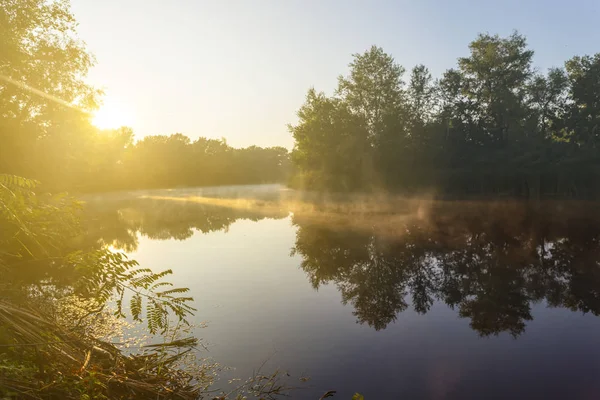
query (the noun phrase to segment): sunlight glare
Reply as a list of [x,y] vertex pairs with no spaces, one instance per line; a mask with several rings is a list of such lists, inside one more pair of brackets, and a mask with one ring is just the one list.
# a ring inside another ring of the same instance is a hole
[[131,127],[133,123],[133,119],[132,114],[128,111],[126,106],[121,102],[107,99],[97,112],[93,115],[92,124],[98,128],[103,129],[115,129],[123,126],[127,126]]

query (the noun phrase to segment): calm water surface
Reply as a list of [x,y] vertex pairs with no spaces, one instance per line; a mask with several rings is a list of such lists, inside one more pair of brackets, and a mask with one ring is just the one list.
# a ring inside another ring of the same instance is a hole
[[279,367],[290,372],[293,385],[301,375],[312,377],[293,398],[318,399],[326,390],[338,390],[335,398],[348,399],[357,391],[369,399],[600,399],[600,277],[600,229],[594,205],[549,203],[530,206],[524,204],[446,203],[420,202],[380,210],[352,206],[332,208],[327,202],[300,202],[295,194],[275,185],[210,189],[141,192],[100,196],[90,199],[88,207],[96,237],[130,253],[143,266],[159,270],[171,267],[175,274],[169,279],[178,286],[190,287],[198,310],[196,322],[208,322],[208,327],[196,331],[211,351],[206,355],[236,369],[226,373],[219,385],[225,386],[227,376],[247,377],[267,359],[265,372]]

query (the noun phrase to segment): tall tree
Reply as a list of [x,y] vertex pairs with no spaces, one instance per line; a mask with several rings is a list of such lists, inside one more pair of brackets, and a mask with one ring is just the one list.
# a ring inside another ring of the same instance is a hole
[[597,147],[600,143],[600,53],[592,56],[575,57],[565,63],[570,89],[570,102],[568,106],[567,118],[569,126],[567,127],[568,135],[573,137],[576,142],[593,147]]
[[391,56],[383,51],[380,47],[373,46],[363,54],[353,54],[354,59],[350,64],[350,73],[347,77],[339,76],[336,95],[348,104],[350,111],[364,119],[367,125],[371,137],[375,138],[380,135],[386,124],[386,118],[391,114],[395,114],[404,106],[404,94],[402,77],[405,71],[403,67],[397,64]]
[[367,182],[365,172],[370,154],[369,136],[368,129],[363,119],[352,113],[347,103],[335,98],[329,98],[323,93],[318,93],[313,89],[309,89],[305,103],[298,112],[299,123],[295,126],[290,125],[289,129],[295,140],[295,146],[291,156],[303,174],[301,183],[313,187],[329,188],[339,190],[358,189]]
[[411,121],[411,128],[423,126],[430,121],[436,111],[436,106],[435,87],[432,76],[428,68],[421,64],[416,66],[412,69],[407,91],[407,99],[409,106]]
[[471,53],[469,57],[459,58],[458,62],[459,66],[458,72],[461,74],[462,92],[471,102],[474,107],[474,118],[479,130],[478,141],[485,142],[505,143],[509,141],[517,141],[528,132],[523,132],[523,119],[526,114],[524,103],[526,92],[526,84],[532,74],[531,62],[534,52],[527,48],[526,39],[516,32],[506,38],[502,38],[497,35],[482,34],[474,41],[469,46]]
[[[402,79],[405,69],[379,47],[373,46],[362,54],[353,54],[354,60],[349,64],[350,72],[346,77],[339,77],[336,95],[348,108],[352,114],[363,121],[367,128],[370,144],[373,150],[365,165],[368,181],[379,186],[388,184],[401,172],[397,161],[402,158],[402,148],[406,146],[406,140],[408,133],[408,110],[404,83]],[[387,171],[383,175],[380,171]]]
[[538,131],[541,139],[548,139],[551,135],[559,133],[556,130],[561,128],[565,124],[561,121],[564,117],[567,92],[567,78],[564,70],[559,68],[553,68],[548,71],[547,76],[541,75],[534,76],[528,86],[529,102],[529,107],[532,112],[533,124],[530,128]]
[[70,141],[64,137],[72,135],[82,120],[90,120],[87,111],[94,109],[99,92],[85,83],[84,78],[88,70],[93,64],[93,59],[75,34],[76,22],[66,1],[50,0],[8,0],[0,2],[0,134],[2,138],[0,149],[0,171],[11,172],[31,172],[29,166],[24,164],[25,156],[39,138],[49,135],[61,136],[65,144]]

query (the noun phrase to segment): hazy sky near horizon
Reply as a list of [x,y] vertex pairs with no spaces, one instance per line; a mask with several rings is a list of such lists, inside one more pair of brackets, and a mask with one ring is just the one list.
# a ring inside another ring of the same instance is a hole
[[339,74],[345,74],[353,53],[362,52],[374,44],[382,47],[408,70],[418,63],[426,64],[436,77],[456,64],[457,57],[468,55],[468,44],[480,31],[508,35],[515,29],[527,37],[530,47],[535,50],[534,65],[541,70],[561,65],[572,56],[600,52],[600,0],[576,0],[569,2],[554,0],[452,0],[375,1],[341,0],[71,0],[72,9],[79,23],[79,34],[98,61],[88,77],[93,84],[105,90],[107,107],[122,109],[137,138],[152,134],[183,133],[194,139],[200,136],[215,138],[225,137],[232,146],[294,146],[285,124],[296,122],[295,114],[310,87],[332,93]]

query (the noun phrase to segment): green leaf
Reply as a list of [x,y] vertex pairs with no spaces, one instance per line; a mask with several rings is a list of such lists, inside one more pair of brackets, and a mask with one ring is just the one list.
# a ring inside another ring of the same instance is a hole
[[137,294],[133,295],[130,301],[130,311],[132,316],[135,321],[141,321],[140,314],[141,316],[142,308],[142,299],[140,294]]

